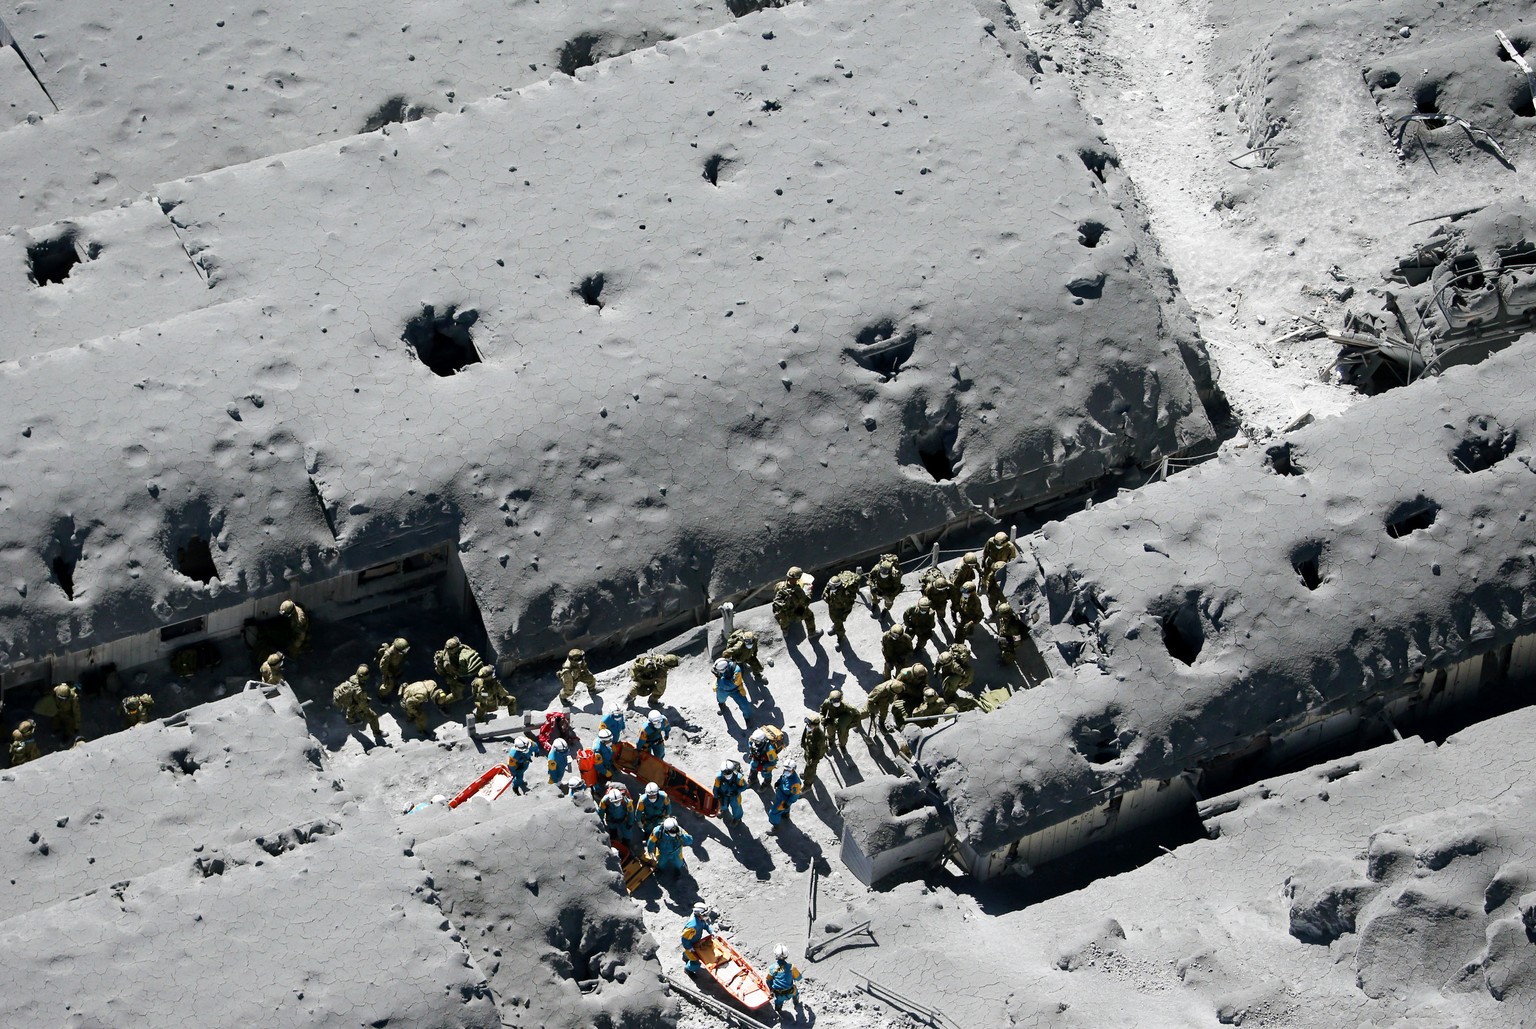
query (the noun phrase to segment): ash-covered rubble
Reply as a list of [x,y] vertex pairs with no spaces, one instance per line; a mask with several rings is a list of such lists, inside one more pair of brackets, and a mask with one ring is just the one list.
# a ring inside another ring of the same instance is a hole
[[1012,596],[1055,675],[1041,686],[1017,694],[991,716],[966,715],[923,740],[916,761],[973,872],[991,875],[1015,861],[1036,864],[1188,804],[1191,784],[1217,785],[1244,772],[1293,761],[1316,747],[1424,722],[1491,683],[1527,677],[1536,669],[1536,522],[1531,519],[1536,374],[1523,343],[1478,366],[1455,368],[1411,391],[1399,391],[1297,432],[1264,451],[1236,450],[1185,474],[1047,526],[1029,542]]
[[1506,200],[1441,225],[1424,242],[1385,271],[1384,279],[1392,285],[1368,291],[1373,300],[1348,310],[1341,331],[1330,336],[1341,343],[1338,371],[1342,379],[1368,393],[1393,388],[1456,365],[1477,363],[1532,330],[1536,315],[1536,222],[1527,203]]
[[[0,369],[9,402],[1,414],[0,662],[16,665],[58,654],[112,660],[86,648],[145,633],[144,661],[161,654],[160,627],[187,624],[185,642],[232,632],[294,591],[326,618],[346,615],[338,590],[414,555],[447,554],[452,595],[472,597],[503,663],[556,653],[568,645],[697,618],[707,604],[761,586],[793,560],[814,568],[973,517],[977,507],[1015,508],[1078,491],[1208,440],[1213,432],[1198,397],[1211,371],[1126,194],[1117,193],[1114,159],[1060,80],[1022,75],[969,7],[918,0],[894,6],[835,0],[763,12],[719,31],[661,45],[449,114],[156,188],[157,200],[207,285],[179,316],[175,298],[145,299],[157,320],[136,327],[130,306],[108,307],[122,327],[88,343],[50,336],[42,314],[21,328],[51,352]],[[121,247],[38,293],[79,306],[116,287]],[[890,60],[914,38],[926,41],[920,62]],[[79,246],[90,245],[90,218],[76,222]]]
[[[6,1024],[57,1023],[176,1026],[517,1025],[641,1027],[675,1023],[654,965],[656,946],[625,895],[588,814],[552,792],[523,802],[513,817],[465,828],[468,818],[438,807],[402,816],[372,781],[352,787],[327,768],[295,697],[285,686],[251,691],[21,766],[0,776],[5,798],[0,869],[7,915],[0,923],[0,1020]],[[547,931],[570,931],[585,946],[602,951],[612,981],[585,997],[570,973],[561,984],[545,930],[505,932],[468,918],[474,889],[483,889],[528,918],[554,912]],[[513,969],[526,985],[540,968],[537,1007],[505,984]],[[479,947],[487,932],[496,936],[495,952]],[[414,849],[416,840],[461,832]],[[528,880],[542,880],[535,903]]]
[[1527,1026],[1536,1000],[1536,936],[1527,928],[1536,858],[1530,814],[1536,762],[1529,750],[1536,714],[1529,708],[1478,723],[1436,744],[1412,737],[1209,799],[1199,810],[1209,835],[1129,872],[996,918],[994,933],[1036,942],[1051,971],[1030,975],[1009,1001],[1010,1024],[1090,1026],[1116,1022],[1135,1009],[1137,1025],[1470,1025],[1516,1029]]

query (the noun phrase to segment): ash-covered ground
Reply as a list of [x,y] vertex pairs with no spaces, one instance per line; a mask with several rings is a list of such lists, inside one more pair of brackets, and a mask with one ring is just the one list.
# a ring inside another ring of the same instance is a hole
[[[801,1024],[857,1029],[891,1026],[1536,1026],[1536,890],[1529,710],[1497,717],[1434,744],[1415,737],[1218,797],[1150,835],[1088,846],[1061,867],[978,885],[948,864],[870,890],[841,863],[838,788],[904,782],[903,738],[859,732],[777,834],[750,795],[741,828],[686,815],[688,874],[650,879],[628,898],[587,801],[548,786],[536,761],[527,797],[401,813],[463,786],[506,754],[436,711],[428,735],[379,702],[384,740],[345,724],[330,702],[332,687],[394,634],[412,639],[411,679],[446,635],[463,634],[510,662],[663,622],[805,566],[851,560],[990,512],[1185,466],[1235,431],[1257,441],[1371,402],[1340,383],[1330,330],[1348,308],[1381,302],[1393,266],[1469,209],[1523,201],[1534,119],[1521,61],[1536,32],[1528,3],[1412,0],[1296,4],[1187,0],[663,2],[206,7],[68,2],[0,8],[0,329],[0,655],[34,664],[242,601],[267,614],[293,583],[358,572],[402,535],[454,546],[485,623],[416,607],[317,625],[313,649],[290,662],[291,690],[245,692],[238,663],[173,681],[161,665],[124,670],[170,720],[122,732],[114,698],[87,692],[83,745],[47,737],[43,759],[0,775],[0,1022],[95,1025],[720,1026],[719,1018],[667,992],[664,975],[685,983],[677,932],[697,899],[759,968],[782,941],[805,972]],[[769,682],[750,684],[757,715],[791,734],[834,687],[859,703],[880,679],[880,621],[861,605],[845,643],[780,635],[765,607],[736,615],[764,635]],[[669,759],[706,783],[748,730],[715,710],[709,628],[675,639]],[[1268,545],[1285,564],[1292,538],[1248,541],[1244,511],[1206,510],[1176,516],[1216,526],[1210,590],[1231,550]],[[988,628],[976,634],[978,680],[1009,689],[1035,685],[1044,670],[1003,664]],[[1505,568],[1447,561],[1437,586],[1448,596],[1498,587],[1531,556]],[[1460,516],[1470,523],[1522,517],[1535,490],[1520,477]],[[555,679],[532,670],[508,683],[534,713],[555,703]],[[870,929],[806,961],[804,948],[867,921]],[[186,574],[191,537],[207,545],[212,577]],[[601,708],[582,693],[573,720],[590,740]],[[1340,466],[1362,469],[1393,440],[1373,437]],[[989,716],[1007,720],[1044,704],[1031,690]],[[619,663],[599,673],[610,702],[629,685]],[[1425,400],[1424,431],[1440,446],[1442,410]],[[1112,534],[1115,507],[1071,523]],[[871,981],[932,1015],[874,999]],[[1243,664],[1242,641],[1222,639],[1222,662]],[[1498,360],[1527,362],[1528,338]]]

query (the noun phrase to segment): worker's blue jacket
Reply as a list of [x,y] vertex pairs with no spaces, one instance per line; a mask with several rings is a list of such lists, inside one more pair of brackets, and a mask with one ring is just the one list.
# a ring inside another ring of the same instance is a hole
[[680,866],[682,850],[693,843],[691,835],[681,830],[675,835],[669,834],[659,826],[651,834],[648,840],[648,846],[656,855],[661,866]]
[[547,763],[550,783],[559,783],[564,779],[569,761],[570,750],[551,750]]
[[615,774],[615,763],[614,752],[611,744],[604,741],[598,741],[594,751],[597,761],[596,770],[599,775],[610,778]]
[[657,793],[654,800],[648,795],[643,795],[637,805],[636,810],[643,828],[648,832],[653,829],[669,816],[671,811],[671,800],[665,793]]
[[604,715],[601,721],[601,726],[609,729],[615,742],[620,740],[626,726],[625,716],[623,710],[615,710]]
[[514,749],[509,750],[507,764],[512,773],[513,782],[522,784],[524,774],[531,764],[531,752]]
[[665,749],[665,739],[670,735],[670,726],[664,719],[660,727],[647,721],[638,734],[637,745],[642,752],[651,753],[658,757],[664,757]]

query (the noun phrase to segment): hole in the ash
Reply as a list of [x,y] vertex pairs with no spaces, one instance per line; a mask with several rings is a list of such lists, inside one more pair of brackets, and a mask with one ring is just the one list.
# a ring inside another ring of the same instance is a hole
[[1086,221],[1079,226],[1079,243],[1083,246],[1089,248],[1096,248],[1101,240],[1106,229],[1104,225],[1094,221]]
[[569,40],[561,48],[557,62],[557,66],[562,73],[573,76],[578,69],[594,65],[597,61],[596,48],[601,41],[601,36],[584,33]]
[[194,776],[201,766],[192,756],[188,749],[179,749],[169,754],[172,764],[162,765],[163,770],[178,772],[185,775]]
[[53,559],[52,564],[54,579],[70,600],[74,600],[74,574],[76,562],[62,555]]
[[1536,245],[1526,241],[1521,242],[1497,251],[1500,261],[1500,268],[1507,269],[1521,267],[1536,267]]
[[1284,476],[1293,476],[1303,474],[1304,468],[1297,459],[1298,452],[1292,443],[1287,442],[1269,447],[1266,451],[1265,462],[1275,473]]
[[42,286],[63,282],[83,259],[94,259],[100,251],[99,246],[91,245],[83,256],[76,231],[70,230],[54,238],[34,243],[27,247],[28,276],[35,285]]
[[1518,441],[1518,432],[1513,429],[1504,429],[1496,419],[1488,416],[1473,416],[1461,440],[1448,455],[1459,470],[1470,474],[1490,469],[1513,453]]
[[721,179],[728,176],[724,175],[734,162],[720,154],[713,154],[704,163],[702,175],[710,184],[718,186]]
[[1067,284],[1067,290],[1071,295],[1079,300],[1098,299],[1102,296],[1105,279],[1105,275],[1101,273],[1091,277],[1082,276],[1075,278]]
[[1401,75],[1397,72],[1391,69],[1380,72],[1375,77],[1371,88],[1384,89],[1389,89],[1398,85],[1401,80]]
[[925,434],[916,441],[919,460],[935,481],[949,481],[954,479],[957,471],[953,454],[953,447],[958,435],[957,428],[942,428],[938,431]]
[[603,273],[597,273],[585,277],[571,292],[581,297],[586,305],[596,307],[600,309],[604,306],[601,299],[605,284],[605,277]]
[[473,343],[471,329],[478,319],[478,313],[473,309],[459,311],[452,305],[439,314],[432,305],[425,305],[419,315],[408,322],[401,337],[411,347],[419,360],[438,376],[450,376],[482,360]]
[[421,119],[426,112],[422,107],[412,104],[402,95],[397,94],[384,101],[365,121],[361,131],[365,133],[376,131],[387,125],[412,122]]
[[1107,183],[1107,169],[1111,167],[1117,167],[1118,163],[1109,153],[1095,150],[1084,150],[1079,152],[1080,158],[1087,169],[1102,183]]
[[1170,656],[1186,665],[1193,665],[1203,649],[1206,633],[1199,606],[1199,594],[1191,593],[1180,603],[1164,603],[1161,611],[1154,609],[1152,613],[1159,617],[1161,634],[1166,648]]
[[1440,507],[1436,502],[1420,495],[1411,500],[1400,503],[1388,516],[1385,523],[1386,530],[1390,538],[1401,538],[1414,532],[1428,529],[1435,523]]
[[1107,711],[1099,715],[1081,719],[1074,727],[1072,735],[1076,750],[1091,764],[1106,764],[1117,760],[1122,754],[1123,749],[1118,728],[1114,722],[1117,711]]
[[917,334],[916,328],[910,328],[897,337],[895,323],[887,318],[864,326],[855,336],[855,346],[844,351],[861,367],[879,374],[885,380],[894,379],[915,353]]
[[1536,104],[1533,104],[1533,99],[1530,82],[1522,79],[1516,85],[1509,102],[1509,109],[1517,116],[1527,118],[1536,117]]
[[176,560],[177,569],[187,577],[206,584],[218,575],[209,544],[203,537],[194,534],[184,545],[177,547]]
[[[1518,52],[1524,57],[1529,47],[1529,41],[1522,37],[1510,37],[1510,41]],[[1501,42],[1496,42],[1495,49],[1499,60],[1503,62],[1511,62],[1512,58]]]
[[1293,548],[1291,555],[1291,564],[1302,584],[1309,590],[1316,590],[1324,580],[1320,564],[1324,553],[1323,543],[1314,540],[1302,543]]
[[[1437,115],[1441,113],[1438,103],[1440,94],[1440,87],[1437,82],[1429,81],[1420,84],[1415,91],[1414,98],[1416,112],[1421,115]],[[1443,127],[1447,122],[1444,118],[1431,117],[1421,122],[1425,127],[1432,129]]]

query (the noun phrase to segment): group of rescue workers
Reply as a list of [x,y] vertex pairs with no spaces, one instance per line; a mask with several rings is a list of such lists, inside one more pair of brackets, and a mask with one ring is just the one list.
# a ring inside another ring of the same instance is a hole
[[[792,807],[815,783],[818,766],[830,751],[845,754],[852,729],[890,731],[911,722],[928,723],[978,706],[970,638],[985,619],[984,598],[1002,659],[1011,663],[1027,630],[1005,597],[1003,571],[1018,552],[1008,534],[999,531],[978,552],[966,553],[952,576],[936,565],[923,572],[917,586],[920,596],[882,636],[883,680],[868,691],[865,710],[849,704],[836,688],[805,719],[799,742],[805,769],[803,779],[795,760],[780,760],[789,743],[782,728],[764,724],[752,728],[743,754],[724,757],[711,789],[721,818],[733,827],[743,821],[742,796],[749,789],[766,791],[771,832],[790,820]],[[566,782],[580,743],[563,712],[550,712],[537,740],[520,734],[506,757],[513,792],[526,793],[526,775],[535,757],[544,758],[548,782],[563,790],[592,788],[599,820],[612,844],[627,853],[637,841],[647,862],[660,872],[679,873],[687,869],[682,852],[694,842],[673,814],[671,797],[652,781],[635,800],[615,779],[618,746],[628,726],[625,710],[643,698],[649,708],[631,744],[639,754],[664,759],[671,726],[659,706],[677,655],[645,653],[628,668],[631,685],[622,703],[607,703],[586,777]],[[333,690],[333,702],[350,726],[366,723],[380,742],[384,735],[370,695],[376,671],[378,701],[398,704],[419,733],[429,732],[428,706],[444,710],[470,696],[477,720],[492,717],[502,708],[515,717],[519,704],[481,655],[455,636],[433,655],[435,678],[403,682],[410,643],[401,637],[379,645],[372,665],[362,664]],[[865,576],[851,569],[832,574],[821,591],[839,648],[847,646],[846,623],[867,586],[874,618],[886,618],[905,588],[896,555],[886,553]],[[749,673],[761,687],[768,683],[755,630],[732,631],[712,669],[719,713],[726,717],[734,704],[748,727],[758,718],[745,683]],[[793,566],[773,590],[772,614],[785,635],[801,624],[809,641],[819,637],[807,575]],[[595,700],[602,691],[582,649],[571,649],[557,672],[560,704],[570,706],[581,687]],[[64,738],[78,740],[81,718],[79,685],[64,682],[53,688],[54,729]],[[776,1010],[797,997],[799,973],[780,944],[769,980]],[[700,968],[694,944],[714,933],[701,902],[682,930],[682,950],[689,971]],[[310,617],[294,600],[281,604],[291,651],[303,651],[309,639]],[[10,755],[13,766],[40,757],[34,721],[27,719],[13,731]],[[150,720],[154,699],[143,693],[121,701],[124,723],[130,727]],[[275,685],[285,682],[285,654],[275,650],[260,664],[260,681]],[[937,631],[948,625],[951,642],[944,648]],[[923,660],[933,647],[932,674]]]

